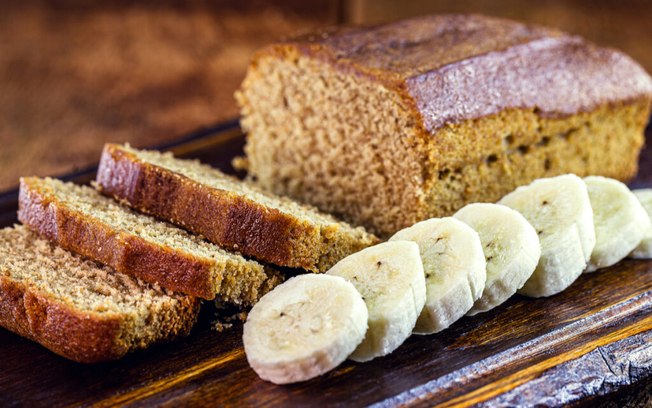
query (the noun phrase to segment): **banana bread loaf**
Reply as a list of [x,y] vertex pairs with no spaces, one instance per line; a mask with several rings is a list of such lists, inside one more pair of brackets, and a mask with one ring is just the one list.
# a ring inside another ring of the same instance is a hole
[[170,340],[189,333],[196,319],[199,308],[199,299],[166,291],[157,285],[151,285],[81,258],[53,245],[22,226],[0,230],[0,325],[18,334],[38,342],[55,353],[75,361],[89,363],[116,359],[133,350],[144,348],[155,342]]
[[639,65],[618,51],[600,47],[557,30],[475,15],[440,15],[413,19],[370,28],[337,27],[269,46],[256,53],[237,97],[241,108],[243,129],[247,132],[246,157],[242,164],[263,188],[307,202],[384,236],[424,218],[449,214],[469,202],[494,201],[515,188],[536,178],[568,173],[602,175],[624,180],[635,174],[652,95],[652,80]]
[[356,228],[339,221],[308,206],[301,205],[289,199],[268,194],[251,185],[196,161],[175,158],[169,153],[139,150],[126,146],[107,144],[104,149],[97,174],[97,186],[100,191],[143,212],[176,224],[202,236],[222,247],[237,251],[264,262],[286,267],[301,268],[315,272],[324,272],[341,259],[352,253],[377,242],[377,238],[360,228]]
[[279,272],[236,254],[229,252],[171,225],[133,211],[102,195],[91,187],[72,184],[49,178],[26,177],[20,179],[19,206],[18,219],[33,230],[64,248],[109,266],[120,272],[125,273],[166,288],[210,300],[218,296],[220,300],[240,305],[252,305],[269,290],[283,280]]

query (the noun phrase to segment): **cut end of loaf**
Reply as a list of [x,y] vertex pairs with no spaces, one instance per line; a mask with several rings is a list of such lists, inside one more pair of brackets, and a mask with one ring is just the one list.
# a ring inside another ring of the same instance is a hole
[[425,156],[423,139],[419,137],[419,124],[409,113],[405,101],[382,84],[338,70],[331,65],[290,50],[290,55],[267,55],[259,58],[249,71],[237,98],[241,107],[242,118],[241,125],[248,135],[245,149],[251,178],[265,189],[307,202],[356,224],[363,225],[377,233],[384,233],[415,222],[423,216],[424,192],[422,187],[425,173],[420,165]]
[[143,348],[155,342],[169,340],[189,332],[197,316],[199,302],[194,298],[173,293],[85,260],[51,244],[22,226],[0,230],[0,288],[3,305],[0,309],[0,323],[9,329],[34,340],[64,357],[81,362],[94,362],[115,359],[130,351]]

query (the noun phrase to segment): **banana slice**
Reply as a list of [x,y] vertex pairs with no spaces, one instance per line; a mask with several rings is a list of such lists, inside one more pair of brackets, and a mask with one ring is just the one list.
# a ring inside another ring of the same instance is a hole
[[363,297],[369,313],[368,329],[364,340],[348,358],[355,361],[362,362],[391,353],[403,343],[410,335],[418,317],[424,307],[426,295],[425,279],[418,246],[415,242],[401,241],[383,243],[363,250],[345,258],[332,267],[326,274],[342,277],[353,284]]
[[[637,247],[633,250],[629,256],[636,259],[652,259],[652,226],[647,229],[643,238]],[[652,189],[640,189],[632,191],[648,214],[648,217],[652,217]]]
[[584,177],[588,190],[593,213],[596,238],[596,244],[585,272],[592,272],[598,269],[613,265],[623,259],[638,246],[650,227],[650,218],[640,202],[625,184],[613,179],[597,176]]
[[417,334],[431,334],[445,329],[467,313],[481,295],[484,288],[486,277],[485,260],[479,236],[472,228],[455,218],[447,217],[426,220],[397,232],[389,241],[413,241],[418,244],[425,274],[426,286],[426,299],[425,306],[418,318],[413,332]]
[[517,290],[521,288],[534,272],[541,254],[541,250],[538,235],[529,222],[518,212],[502,205],[483,203],[468,204],[458,211],[454,216],[468,225],[478,233],[484,250],[487,278],[483,293],[467,314],[472,315],[489,310],[499,305],[515,294]]
[[554,295],[562,291],[573,283],[585,268],[596,242],[593,220],[593,214],[586,185],[579,177],[570,174],[555,177],[536,180],[529,185],[520,187],[500,200],[499,204],[505,205],[518,211],[532,224],[539,236],[541,247],[541,255],[538,265],[531,277],[518,292],[531,297],[542,297]]
[[367,328],[368,312],[362,297],[352,284],[340,277],[329,275],[306,274],[291,278],[268,293],[253,307],[244,325],[243,342],[248,362],[255,372],[263,379],[278,384],[284,384],[307,380],[322,374],[336,367],[347,358],[363,340]]

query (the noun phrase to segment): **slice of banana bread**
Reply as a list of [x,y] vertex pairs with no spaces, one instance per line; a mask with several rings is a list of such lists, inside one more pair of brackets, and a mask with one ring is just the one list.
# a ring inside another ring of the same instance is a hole
[[583,39],[552,29],[475,15],[435,15],[370,27],[336,27],[268,46],[255,55],[237,97],[241,108],[241,125],[247,133],[246,153],[249,173],[265,189],[309,203],[384,236],[427,217],[449,215],[469,202],[494,202],[514,188],[538,178],[568,173],[602,175],[623,180],[635,174],[652,95],[652,80],[639,65],[623,53],[591,44]]
[[155,342],[166,341],[189,333],[197,317],[199,302],[197,298],[173,293],[81,258],[44,240],[23,226],[0,229],[0,325],[14,332],[37,342],[59,355],[78,362],[90,363],[116,359],[133,350],[144,348]]
[[225,301],[241,305],[252,305],[265,293],[281,281],[281,274],[256,262],[222,249],[171,225],[133,211],[102,195],[91,187],[80,186],[54,179],[29,177],[21,179],[18,217],[21,222],[64,248],[109,266],[120,272],[135,276],[147,282],[159,284],[166,288],[206,299],[213,299],[216,295]]
[[284,198],[265,193],[253,186],[196,161],[178,159],[167,153],[137,150],[126,146],[107,144],[104,149],[97,175],[97,187],[103,192],[135,208],[186,228],[225,248],[235,250],[262,261],[286,267],[301,268],[315,272],[324,272],[342,258],[376,242],[376,238],[362,229],[352,227],[314,209]]

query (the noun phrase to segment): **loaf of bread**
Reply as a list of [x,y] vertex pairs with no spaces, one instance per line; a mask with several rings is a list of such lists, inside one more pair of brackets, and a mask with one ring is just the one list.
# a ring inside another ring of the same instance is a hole
[[376,242],[376,238],[361,228],[355,228],[307,206],[302,206],[291,200],[265,193],[257,188],[199,162],[174,158],[170,153],[164,154],[154,151],[145,151],[108,143],[104,149],[97,175],[97,187],[104,193],[143,212],[176,224],[205,237],[210,241],[228,249],[237,251],[261,261],[285,267],[300,268],[315,272],[324,272],[344,257]]
[[231,253],[171,225],[133,211],[102,195],[90,186],[80,186],[54,179],[29,177],[21,179],[19,197],[19,220],[33,230],[66,249],[109,266],[118,271],[161,286],[168,289],[208,299],[219,296],[220,300],[241,305],[251,305],[274,286],[282,281],[282,276],[276,271],[237,254]]
[[37,342],[54,352],[71,360],[87,363],[117,359],[130,351],[144,348],[155,342],[170,340],[176,337],[188,334],[196,319],[200,302],[195,298],[168,292],[155,285],[151,285],[83,259],[53,245],[22,226],[0,230],[0,325],[14,332]]
[[256,53],[237,97],[241,108],[243,129],[247,132],[246,163],[250,176],[265,189],[307,202],[384,236],[424,218],[447,215],[469,202],[493,202],[516,187],[538,178],[567,173],[602,175],[624,180],[635,174],[652,95],[652,80],[638,64],[618,51],[600,47],[557,30],[475,15],[443,15],[423,17],[370,28],[334,28],[271,45]]

